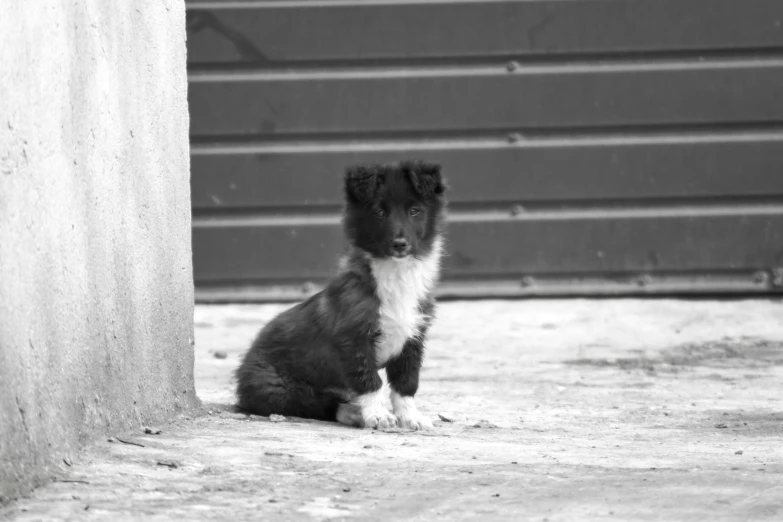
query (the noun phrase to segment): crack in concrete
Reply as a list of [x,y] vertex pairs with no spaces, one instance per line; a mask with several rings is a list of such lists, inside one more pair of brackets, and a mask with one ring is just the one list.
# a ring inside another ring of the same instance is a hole
[[29,434],[29,430],[26,421],[26,417],[24,408],[22,407],[18,398],[19,397],[15,397],[17,408],[20,414],[25,433]]

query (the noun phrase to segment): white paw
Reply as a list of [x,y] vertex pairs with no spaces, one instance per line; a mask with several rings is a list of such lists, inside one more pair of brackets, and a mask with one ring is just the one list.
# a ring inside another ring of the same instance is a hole
[[379,405],[378,407],[366,408],[362,410],[363,428],[382,429],[391,428],[397,426],[397,418],[385,408]]
[[397,418],[383,406],[383,389],[373,392],[358,396],[351,403],[341,404],[338,409],[337,416],[338,422],[351,426],[364,428],[381,429],[391,428],[397,426]]
[[433,429],[433,425],[430,419],[420,413],[417,408],[413,396],[402,396],[393,391],[391,395],[391,399],[394,410],[399,423],[400,427],[415,430],[429,430]]
[[400,427],[415,430],[433,430],[433,425],[431,420],[417,411],[412,412],[407,412],[404,414],[398,415],[397,419],[398,419]]

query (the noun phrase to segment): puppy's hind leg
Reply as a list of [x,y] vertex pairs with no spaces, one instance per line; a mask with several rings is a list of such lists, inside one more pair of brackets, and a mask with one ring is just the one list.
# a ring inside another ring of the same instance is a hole
[[267,363],[263,359],[251,356],[247,357],[236,372],[238,405],[241,410],[258,415],[267,416],[274,414],[284,414],[285,406],[289,401],[287,384],[272,366]]
[[245,411],[264,416],[275,414],[320,420],[335,421],[339,399],[328,394],[320,393],[308,384],[284,378],[273,368],[269,366],[258,365],[249,367],[243,365],[237,373],[238,387],[238,406]]
[[364,423],[361,408],[358,406],[351,403],[341,403],[338,407],[336,418],[339,423],[349,426],[360,428],[364,427]]

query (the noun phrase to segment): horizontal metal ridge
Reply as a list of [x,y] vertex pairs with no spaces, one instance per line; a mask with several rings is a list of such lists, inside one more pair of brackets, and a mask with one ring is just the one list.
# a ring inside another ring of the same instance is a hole
[[298,68],[294,67],[249,70],[245,68],[205,70],[189,70],[188,79],[191,83],[222,82],[250,82],[340,80],[378,80],[394,78],[452,78],[485,76],[594,74],[625,72],[672,71],[693,71],[723,69],[777,68],[783,66],[783,55],[768,56],[731,58],[722,57],[714,58],[675,59],[644,61],[639,59],[618,61],[531,63],[519,63],[510,71],[507,64],[498,60],[493,63],[458,66],[452,65],[401,66],[323,67]]
[[[772,287],[765,272],[743,270],[729,273],[717,272],[645,274],[641,273],[609,274],[574,274],[540,277],[533,275],[515,279],[499,279],[475,277],[456,280],[446,279],[436,287],[435,293],[440,300],[457,299],[467,299],[546,297],[647,296],[707,296],[713,299],[717,296],[730,297],[776,295],[783,293],[783,288]],[[323,284],[303,280],[289,283],[251,281],[211,285],[206,282],[200,283],[195,290],[195,299],[197,303],[301,301],[323,288]]]
[[[727,204],[688,206],[687,201],[668,205],[614,207],[563,209],[524,209],[516,213],[510,213],[507,209],[468,211],[453,211],[448,214],[448,223],[493,221],[501,222],[516,221],[537,221],[654,218],[662,218],[736,216],[783,215],[783,203],[741,204],[737,205]],[[249,211],[242,214],[206,214],[194,215],[192,226],[196,228],[248,227],[334,226],[340,224],[341,216],[335,212],[291,214],[273,214]]]
[[404,135],[374,139],[366,133],[334,137],[326,135],[305,137],[298,136],[270,139],[245,136],[235,139],[220,136],[211,139],[202,135],[191,143],[191,155],[251,154],[300,154],[326,152],[413,151],[452,150],[506,148],[511,146],[519,148],[545,148],[661,144],[679,145],[689,143],[783,142],[783,125],[765,126],[750,124],[745,127],[734,125],[725,128],[719,125],[694,127],[682,126],[678,129],[658,129],[648,126],[649,132],[638,129],[549,129],[545,131],[531,130],[505,133],[491,132],[445,136],[437,131],[421,136],[413,132],[409,138]]

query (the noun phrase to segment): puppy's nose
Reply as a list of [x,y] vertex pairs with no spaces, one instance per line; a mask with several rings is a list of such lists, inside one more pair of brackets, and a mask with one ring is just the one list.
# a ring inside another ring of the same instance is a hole
[[392,245],[395,252],[400,253],[404,252],[407,249],[408,245],[407,240],[403,238],[398,238],[393,241],[393,245]]

